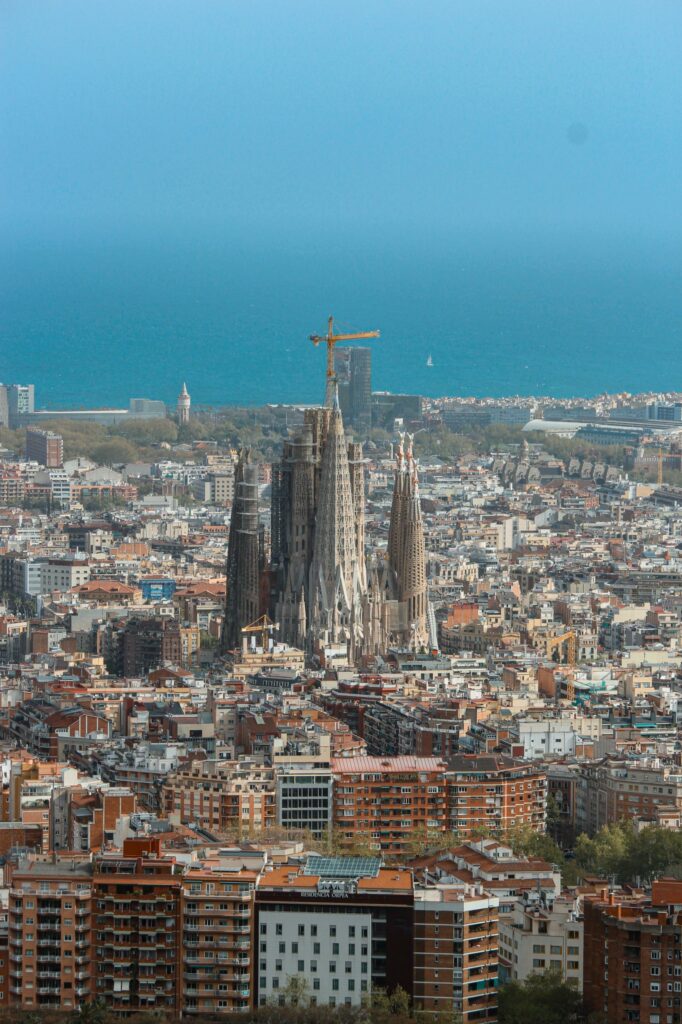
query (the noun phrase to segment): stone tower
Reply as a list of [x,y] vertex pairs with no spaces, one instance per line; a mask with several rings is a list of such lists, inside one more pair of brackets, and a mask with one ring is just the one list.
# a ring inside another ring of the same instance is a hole
[[260,559],[258,497],[258,468],[251,463],[249,449],[243,449],[240,453],[235,472],[234,495],[229,534],[226,575],[226,603],[222,637],[222,651],[238,648],[241,642],[241,630],[260,616]]
[[281,462],[273,468],[272,489],[272,516],[271,521],[273,596],[271,606],[274,617],[280,624],[280,636],[283,641],[301,647],[305,644],[309,603],[309,585],[320,483],[322,452],[326,439],[331,410],[317,408],[306,410],[302,431],[285,442]]
[[187,390],[186,383],[183,382],[182,389],[177,400],[177,414],[179,423],[184,424],[189,421],[190,415],[191,398]]
[[[356,528],[356,514],[364,521],[364,507],[360,507],[361,481],[361,466],[357,451],[353,448],[353,473],[349,465],[349,454],[337,395],[335,395],[321,461],[319,495],[316,512],[313,554],[310,571],[309,595],[310,607],[309,621],[313,641],[337,643],[347,641],[354,650],[360,639],[362,628],[362,600],[366,589],[364,563],[364,549],[359,559],[358,544],[361,536],[364,548],[364,524],[360,530]],[[362,502],[364,506],[364,486],[362,486]]]
[[395,480],[388,541],[388,561],[395,580],[398,601],[401,605],[401,641],[416,649],[427,645],[429,640],[425,545],[418,481],[417,467],[412,448],[412,437],[408,435],[406,449],[402,436],[397,452]]

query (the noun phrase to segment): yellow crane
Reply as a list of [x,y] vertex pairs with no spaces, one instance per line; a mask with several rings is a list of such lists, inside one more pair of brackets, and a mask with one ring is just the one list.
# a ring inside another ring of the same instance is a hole
[[242,636],[247,639],[252,636],[256,636],[256,644],[259,639],[263,650],[263,654],[267,654],[270,636],[276,630],[280,630],[280,624],[272,622],[271,618],[267,615],[261,615],[255,622],[242,627]]
[[260,638],[263,654],[268,654],[270,636],[279,628],[279,624],[272,621],[266,614],[255,621],[241,628],[242,636],[248,640],[252,636],[256,636],[256,643]]
[[381,336],[379,330],[360,332],[334,334],[334,320],[332,315],[328,317],[328,330],[326,334],[322,335],[313,334],[309,336],[315,347],[325,341],[327,348],[326,391],[325,400],[326,406],[331,407],[333,400],[335,374],[334,355],[335,346],[340,342],[355,340],[377,338]]

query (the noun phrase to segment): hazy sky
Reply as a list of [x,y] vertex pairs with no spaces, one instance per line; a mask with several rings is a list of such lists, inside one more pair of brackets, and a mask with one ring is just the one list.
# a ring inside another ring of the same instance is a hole
[[639,233],[679,227],[682,207],[682,3],[678,0],[390,0],[0,0],[0,225],[7,236],[64,231],[191,231],[204,224],[266,234],[271,230],[373,231],[377,225],[451,227],[461,224],[622,225]]

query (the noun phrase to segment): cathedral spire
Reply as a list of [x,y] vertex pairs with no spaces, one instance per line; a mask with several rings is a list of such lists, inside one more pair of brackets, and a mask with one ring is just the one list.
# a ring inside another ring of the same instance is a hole
[[357,593],[362,587],[357,570],[357,539],[354,509],[354,498],[348,459],[348,453],[341,411],[336,397],[332,406],[328,431],[321,462],[320,485],[310,583],[311,601],[331,641],[338,641],[349,637],[352,629]]
[[260,566],[258,504],[258,467],[251,463],[250,449],[242,449],[235,471],[234,497],[229,532],[226,574],[226,602],[222,641],[223,650],[230,650],[238,647],[241,641],[241,630],[260,616]]
[[418,646],[424,646],[428,641],[428,607],[424,532],[419,494],[417,465],[413,452],[413,435],[401,435],[398,449],[388,541],[388,554],[389,564],[397,584],[398,598],[402,604],[406,620],[403,640]]

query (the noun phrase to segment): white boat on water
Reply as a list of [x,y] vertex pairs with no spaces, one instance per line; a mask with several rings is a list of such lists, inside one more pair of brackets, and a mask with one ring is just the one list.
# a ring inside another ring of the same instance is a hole
[[427,367],[433,367],[434,363],[433,362],[432,356],[430,353],[429,355],[426,362]]

